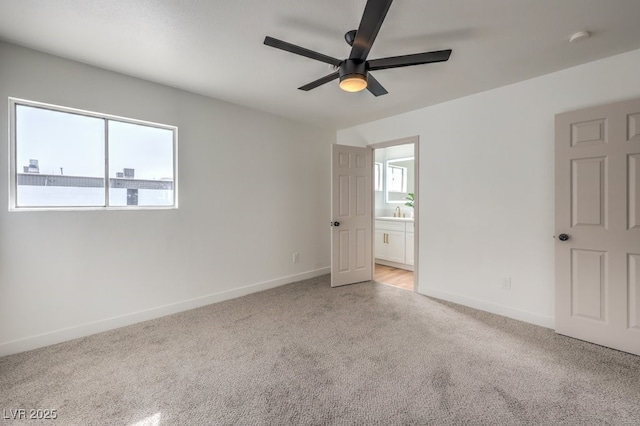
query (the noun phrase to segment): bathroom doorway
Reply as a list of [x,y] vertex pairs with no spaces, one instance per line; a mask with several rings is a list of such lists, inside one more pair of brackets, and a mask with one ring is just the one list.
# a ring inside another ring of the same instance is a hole
[[374,151],[373,180],[373,210],[374,214],[373,261],[374,280],[381,283],[413,291],[417,289],[417,266],[418,241],[417,237],[418,217],[418,136],[370,145]]

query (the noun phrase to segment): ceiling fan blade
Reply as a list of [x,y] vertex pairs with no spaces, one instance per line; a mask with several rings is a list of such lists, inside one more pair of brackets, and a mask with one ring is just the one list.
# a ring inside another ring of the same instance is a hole
[[355,37],[349,59],[357,59],[365,61],[380,29],[393,0],[368,0],[358,29]]
[[369,73],[368,72],[367,79],[367,89],[376,97],[387,94],[389,92]]
[[265,45],[269,46],[302,56],[312,59],[327,63],[338,67],[341,62],[340,60],[302,47],[280,40],[267,36],[264,41]]
[[330,74],[312,82],[298,88],[299,90],[308,91],[338,78],[339,76],[339,72],[337,71],[331,74]]
[[376,59],[368,61],[368,68],[370,71],[394,68],[439,62],[443,62],[448,60],[453,50],[447,49],[449,50],[444,50],[407,55],[392,57]]

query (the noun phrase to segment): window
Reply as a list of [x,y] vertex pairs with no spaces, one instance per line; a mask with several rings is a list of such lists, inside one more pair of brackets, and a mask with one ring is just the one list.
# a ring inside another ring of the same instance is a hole
[[387,168],[388,175],[387,182],[388,187],[387,190],[389,192],[407,192],[407,168],[393,165],[388,165]]
[[145,122],[10,98],[11,124],[11,177],[11,205],[12,209],[57,208],[123,208],[140,207],[149,208],[177,206],[175,183],[177,131],[176,127]]
[[383,175],[382,170],[382,163],[376,162],[374,164],[374,191],[382,191],[383,189],[383,183],[382,179]]

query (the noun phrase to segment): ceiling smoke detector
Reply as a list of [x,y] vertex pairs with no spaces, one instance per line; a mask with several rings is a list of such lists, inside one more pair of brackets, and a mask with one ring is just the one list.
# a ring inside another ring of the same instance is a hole
[[577,32],[570,37],[569,40],[572,43],[578,42],[586,39],[590,37],[590,33],[586,31],[579,31],[581,32]]

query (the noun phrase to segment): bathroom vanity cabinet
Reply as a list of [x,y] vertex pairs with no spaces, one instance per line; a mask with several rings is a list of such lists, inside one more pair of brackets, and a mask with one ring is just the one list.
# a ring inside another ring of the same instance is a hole
[[375,223],[375,257],[377,263],[404,269],[413,270],[414,260],[414,224],[412,219],[398,218],[376,218]]

